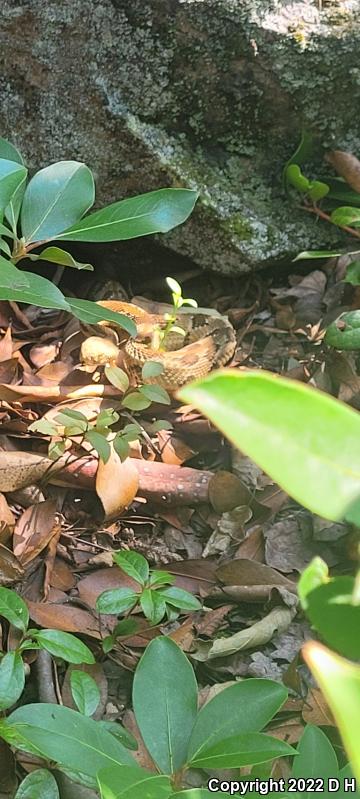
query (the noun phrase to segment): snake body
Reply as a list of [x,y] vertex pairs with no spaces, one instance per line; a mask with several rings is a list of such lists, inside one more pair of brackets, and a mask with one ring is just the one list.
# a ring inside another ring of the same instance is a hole
[[[230,361],[234,354],[236,341],[234,329],[226,317],[197,309],[190,312],[178,312],[175,324],[184,331],[184,335],[170,333],[166,340],[172,349],[156,349],[153,345],[154,330],[164,329],[166,322],[163,315],[151,313],[136,305],[118,300],[102,300],[96,303],[107,309],[124,314],[133,320],[137,327],[136,339],[128,338],[123,343],[125,366],[134,378],[134,382],[144,382],[141,376],[141,370],[145,362],[154,361],[163,365],[163,371],[159,376],[147,378],[146,382],[162,385],[167,390],[173,391],[191,381],[203,377],[213,369],[221,367]],[[118,349],[113,340],[108,342],[108,349],[104,345],[110,329],[119,334],[119,339],[123,337],[124,331],[113,322],[103,322],[95,328],[102,333],[102,337],[96,346],[94,337],[88,338],[82,349],[82,360],[86,363],[98,364],[112,361],[109,352],[116,356]]]

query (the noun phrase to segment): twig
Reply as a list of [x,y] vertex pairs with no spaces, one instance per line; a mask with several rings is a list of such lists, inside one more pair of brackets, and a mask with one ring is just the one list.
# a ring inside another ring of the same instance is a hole
[[[331,219],[330,215],[323,211],[316,205],[312,206],[302,205],[301,208],[306,211],[314,214],[325,221],[329,222],[331,224],[335,224]],[[340,225],[336,226],[340,228],[352,236],[356,238],[360,239],[360,232],[353,228],[346,226]]]

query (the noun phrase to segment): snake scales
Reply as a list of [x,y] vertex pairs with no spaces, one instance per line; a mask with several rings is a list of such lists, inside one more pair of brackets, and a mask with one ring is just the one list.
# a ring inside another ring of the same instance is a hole
[[[164,370],[161,374],[145,381],[160,384],[166,389],[172,391],[193,380],[204,376],[213,369],[224,366],[233,356],[236,344],[235,332],[227,318],[207,310],[197,309],[190,312],[179,312],[176,317],[176,326],[182,328],[184,334],[170,332],[166,339],[167,350],[154,348],[154,332],[165,328],[166,322],[162,314],[151,313],[134,304],[117,300],[102,300],[97,303],[105,308],[127,315],[134,321],[137,327],[136,339],[128,338],[124,341],[124,330],[111,322],[103,322],[86,331],[95,334],[87,337],[82,346],[81,359],[84,364],[93,365],[116,362],[121,347],[125,366],[136,382],[144,382],[141,378],[141,369],[145,362],[152,361],[161,362]],[[117,337],[114,341],[114,331]]]

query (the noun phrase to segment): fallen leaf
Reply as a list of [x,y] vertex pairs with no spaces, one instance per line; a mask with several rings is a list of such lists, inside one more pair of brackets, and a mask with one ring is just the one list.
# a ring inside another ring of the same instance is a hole
[[44,628],[50,628],[70,632],[83,634],[98,639],[102,638],[100,633],[99,622],[91,613],[82,609],[72,606],[47,602],[34,602],[26,599],[31,618],[35,623]]
[[328,151],[325,157],[327,161],[331,164],[339,175],[345,179],[349,186],[357,192],[360,192],[360,162],[357,157],[352,154],[339,150]]
[[305,722],[311,724],[318,726],[336,726],[334,719],[328,706],[319,688],[311,688],[307,694],[306,701],[303,706],[302,715]]
[[296,583],[291,581],[271,567],[255,561],[243,558],[238,558],[221,565],[216,572],[216,576],[220,581],[226,585],[252,586],[256,585],[267,586],[283,586],[296,593]]
[[15,582],[16,582],[24,575],[24,570],[20,562],[13,553],[12,551],[2,544],[0,544],[0,585],[10,585]]
[[76,584],[76,579],[72,571],[66,562],[60,558],[56,556],[54,565],[51,576],[50,582],[52,587],[66,592],[72,589]]
[[138,472],[131,459],[127,457],[123,462],[113,448],[111,448],[111,453],[109,458],[105,464],[101,459],[99,462],[96,477],[96,491],[102,503],[104,510],[106,519],[115,518],[123,513],[132,503],[137,493],[139,486],[139,477]]
[[47,500],[25,510],[21,517],[17,521],[14,532],[14,538],[13,551],[16,556],[23,565],[27,565],[30,562],[46,547],[57,532],[57,527],[55,519],[56,509],[56,500]]
[[12,358],[13,348],[12,338],[11,331],[11,326],[9,325],[4,336],[0,340],[0,362],[6,361]]
[[238,477],[230,472],[224,471],[218,471],[212,477],[209,483],[209,499],[214,509],[218,513],[222,513],[233,510],[239,506],[249,505],[252,499],[250,491]]
[[9,507],[4,495],[0,493],[0,543],[4,544],[8,544],[12,536],[15,523],[15,519],[14,515]]
[[292,620],[296,614],[296,609],[290,610],[289,608],[277,607],[272,610],[268,615],[248,628],[241,631],[227,638],[221,638],[208,642],[203,642],[197,641],[197,651],[191,654],[195,660],[205,661],[228,656],[240,651],[257,648],[267,643],[273,638],[275,634],[285,631],[290,625]]

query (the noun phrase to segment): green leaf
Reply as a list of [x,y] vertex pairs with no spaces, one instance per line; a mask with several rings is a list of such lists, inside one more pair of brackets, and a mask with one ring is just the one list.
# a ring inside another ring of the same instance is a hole
[[311,185],[309,180],[302,174],[300,167],[296,164],[292,164],[287,167],[286,172],[286,181],[296,189],[300,192],[305,193],[309,191]]
[[211,769],[234,768],[261,763],[277,758],[296,754],[296,750],[286,743],[280,740],[262,733],[248,733],[241,735],[236,735],[218,742],[209,748],[202,748],[191,760],[191,767]]
[[330,218],[331,222],[339,226],[350,226],[357,227],[360,222],[360,208],[349,206],[343,206],[334,210],[331,214]]
[[167,799],[172,793],[170,781],[168,777],[161,775],[155,775],[145,769],[134,767],[123,766],[115,769],[104,769],[99,772],[98,777],[98,782],[102,799],[141,799]]
[[130,450],[129,443],[120,432],[119,432],[113,440],[112,444],[115,451],[123,462],[129,456]]
[[155,402],[167,405],[171,405],[171,400],[167,391],[162,387],[158,385],[153,385],[149,384],[147,385],[140,386],[139,391],[148,399],[152,402]]
[[[162,772],[168,774],[175,772],[186,763],[188,744],[197,713],[197,687],[194,672],[188,660],[181,650],[170,638],[158,637],[149,644],[135,672],[133,687],[133,704],[136,720],[148,751]],[[154,737],[154,729],[158,733]]]
[[[321,392],[295,381],[286,380],[265,372],[239,372],[228,370],[211,375],[200,382],[185,387],[178,394],[183,401],[194,405],[209,417],[228,438],[267,472],[291,496],[314,512],[328,519],[339,520],[349,515],[351,507],[360,496],[360,451],[358,445],[360,433],[360,415],[352,409]],[[281,458],[274,458],[274,452],[281,452]]]
[[45,769],[37,769],[27,775],[21,783],[14,798],[17,799],[60,799],[58,787],[55,779],[51,773]]
[[57,247],[48,247],[35,257],[38,260],[44,260],[64,266],[68,266],[80,270],[88,270],[93,271],[94,267],[89,263],[82,263],[75,260],[71,254]]
[[57,460],[59,458],[65,453],[66,449],[66,443],[64,439],[60,441],[50,441],[48,448],[48,457],[53,460]]
[[11,257],[11,250],[8,244],[4,240],[0,239],[0,251],[4,252],[8,257]]
[[198,715],[191,737],[189,745],[189,758],[192,759],[201,748],[210,747],[225,739],[242,734],[258,732],[271,720],[287,699],[287,690],[279,683],[266,679],[258,679],[254,678],[240,682],[223,690],[203,706]]
[[[193,789],[182,791],[178,793],[171,794],[171,799],[214,799],[214,792],[207,789],[199,788],[193,788]],[[219,795],[220,799],[230,799],[230,794],[222,792]],[[255,793],[256,799],[257,799],[257,795]],[[251,795],[254,796],[253,792]]]
[[329,325],[324,340],[326,344],[341,350],[355,350],[360,348],[360,310],[342,313],[336,320]]
[[353,659],[360,659],[360,639],[359,635],[360,619],[360,605],[352,604],[352,596],[355,585],[355,578],[348,576],[340,576],[318,586],[308,593],[306,598],[307,602],[306,612],[311,623],[326,643],[346,657]]
[[3,236],[10,237],[8,238],[14,239],[15,237],[14,233],[8,228],[3,224],[0,224],[0,235]]
[[10,160],[0,158],[0,209],[2,214],[19,186],[26,180],[27,170],[23,165]]
[[138,743],[135,737],[125,728],[121,724],[116,721],[108,721],[104,720],[98,722],[98,725],[101,725],[103,729],[107,730],[109,732],[127,748],[134,751],[138,750]]
[[129,380],[128,376],[124,370],[117,366],[106,366],[104,371],[107,378],[110,383],[121,391],[126,392],[129,387]]
[[360,666],[353,664],[314,641],[310,641],[303,647],[302,652],[306,662],[313,674],[332,712],[342,737],[345,748],[355,776],[360,785],[360,729],[359,725],[360,709]]
[[36,632],[33,636],[42,649],[44,649],[54,656],[61,658],[70,663],[80,664],[84,663],[91,664],[95,662],[94,656],[88,647],[74,635],[69,633],[51,629],[44,629]]
[[147,588],[142,591],[140,598],[140,602],[141,608],[146,618],[154,625],[158,624],[164,617],[166,612],[166,605],[164,600],[158,592]]
[[155,570],[151,572],[151,573],[149,582],[150,586],[157,586],[167,584],[171,584],[175,581],[175,577],[166,571],[161,571]]
[[165,233],[184,222],[192,212],[198,195],[195,191],[184,189],[162,189],[121,201],[112,204],[88,216],[59,235],[58,239],[65,240],[95,242],[119,241],[156,233]]
[[301,575],[297,587],[298,593],[302,608],[306,613],[308,606],[308,596],[314,589],[328,581],[329,577],[329,572],[327,564],[319,557],[315,557]]
[[301,139],[295,151],[290,158],[286,164],[284,170],[284,178],[286,175],[286,171],[289,165],[294,164],[301,165],[310,159],[314,155],[314,151],[316,148],[316,144],[314,134],[310,132],[303,128],[301,135]]
[[1,726],[0,735],[7,740],[11,739],[16,747],[24,751],[36,751],[46,758],[69,770],[87,775],[96,786],[96,775],[101,768],[112,767],[119,765],[134,765],[133,758],[126,748],[105,729],[95,721],[67,707],[44,703],[34,703],[15,710]]
[[175,296],[180,297],[182,296],[182,289],[179,283],[174,278],[170,277],[166,277],[166,282],[172,292]]
[[351,262],[346,270],[346,274],[344,278],[344,282],[349,283],[353,285],[360,285],[360,260]]
[[136,336],[136,326],[132,319],[123,314],[112,311],[101,306],[97,303],[92,301],[68,297],[66,301],[72,313],[83,322],[90,324],[96,324],[102,321],[109,321],[114,322],[128,333],[132,337]]
[[193,611],[202,610],[202,605],[197,598],[187,591],[176,587],[170,587],[158,592],[165,602],[170,605],[183,610]]
[[167,420],[159,419],[151,425],[151,432],[155,433],[161,431],[161,430],[165,430],[169,431],[173,429],[173,425]]
[[59,234],[80,220],[83,215],[94,203],[95,195],[94,180],[91,172],[85,164],[74,161],[61,161],[44,168],[36,173],[29,183],[25,192],[21,210],[21,229],[27,243],[54,238]]
[[99,413],[96,419],[95,427],[98,428],[109,427],[116,423],[120,418],[118,413],[113,409],[109,408],[104,410]]
[[11,651],[4,656],[0,662],[0,711],[4,711],[14,705],[20,697],[23,691],[25,683],[25,676],[24,665],[21,656],[18,652]]
[[293,259],[294,262],[300,260],[326,259],[335,257],[339,257],[343,254],[338,251],[325,251],[305,251],[298,254],[295,259]]
[[111,453],[111,448],[109,443],[105,437],[101,434],[95,430],[90,430],[86,432],[85,437],[86,441],[88,441],[98,454],[100,459],[105,463],[109,460]]
[[58,420],[59,424],[66,426],[69,422],[73,421],[80,422],[87,424],[88,422],[87,417],[82,413],[73,409],[65,408],[59,412],[55,418]]
[[0,299],[4,299],[12,301],[28,303],[47,308],[58,308],[69,312],[71,309],[65,298],[59,289],[52,283],[46,279],[38,275],[20,270],[0,255]]
[[113,560],[126,574],[142,585],[146,583],[149,577],[149,565],[145,557],[139,553],[132,551],[118,551],[113,554]]
[[20,153],[15,146],[0,136],[0,158],[15,162],[19,164],[23,164],[23,159]]
[[[326,786],[328,778],[337,777],[339,769],[336,754],[329,740],[322,730],[315,726],[311,725],[307,725],[301,737],[297,747],[298,755],[293,761],[292,774],[291,776],[295,778],[323,778]],[[303,791],[300,795],[310,796],[311,791]]]
[[12,590],[4,587],[0,587],[0,616],[5,618],[15,627],[23,632],[26,632],[29,622],[29,613],[26,603]]
[[314,203],[322,199],[329,193],[330,187],[326,183],[316,180],[311,181],[308,192],[309,196]]
[[123,587],[125,588],[110,589],[103,592],[97,597],[96,604],[96,608],[99,613],[118,615],[131,610],[139,599],[139,595],[129,588]]
[[138,391],[128,394],[122,401],[122,406],[131,410],[137,411],[147,409],[151,405],[151,401],[144,396]]
[[164,372],[164,366],[161,362],[154,360],[149,360],[144,363],[142,370],[142,376],[143,380],[149,379],[158,376]]
[[113,635],[117,637],[127,637],[133,634],[137,631],[139,626],[137,620],[130,618],[126,618],[128,619],[124,619],[117,623],[113,631]]
[[77,669],[71,671],[70,680],[71,691],[75,703],[81,714],[88,716],[92,716],[99,704],[100,700],[100,692],[96,681],[86,672]]

